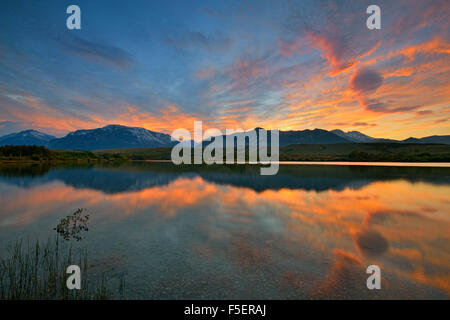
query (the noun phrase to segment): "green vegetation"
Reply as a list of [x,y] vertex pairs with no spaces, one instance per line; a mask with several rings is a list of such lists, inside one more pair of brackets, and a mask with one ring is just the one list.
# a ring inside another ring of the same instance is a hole
[[418,144],[384,143],[345,143],[341,144],[313,145],[291,145],[280,148],[280,161],[350,161],[373,162],[450,162],[450,145],[436,144]]
[[[379,161],[394,162],[450,162],[450,145],[436,144],[411,144],[389,143],[343,143],[341,144],[320,144],[292,145],[280,147],[280,161],[366,161],[375,162]],[[171,148],[150,148],[148,149],[121,149],[97,151],[96,154],[114,153],[118,153],[131,160],[171,160]],[[246,154],[248,160],[248,152]]]
[[17,162],[73,162],[80,163],[116,161],[125,161],[129,159],[122,154],[116,153],[95,153],[87,151],[76,151],[54,150],[50,150],[41,146],[0,146],[0,162],[8,162],[12,163]]
[[88,231],[88,223],[90,215],[88,214],[82,214],[87,210],[82,208],[78,208],[73,214],[66,217],[62,219],[54,230],[56,230],[58,234],[68,241],[72,238],[78,241],[83,240],[81,233],[84,231]]
[[[72,253],[72,243],[60,243],[58,235],[52,240],[48,240],[45,244],[41,244],[38,240],[34,242],[19,240],[9,246],[5,257],[0,257],[0,300],[55,299],[59,300],[76,299],[109,299],[123,296],[124,284],[123,276],[120,280],[118,294],[114,295],[106,285],[105,275],[94,277],[88,274],[88,256],[86,250],[79,250],[79,258],[75,260]],[[82,240],[81,232],[88,231],[87,224],[90,216],[84,213],[86,209],[77,209],[73,214],[62,219],[54,230],[67,241],[74,239],[78,241]],[[68,290],[66,281],[69,275],[65,272],[70,265],[79,265],[81,272],[81,289]],[[94,284],[93,288],[89,284]]]
[[41,146],[11,146],[8,145],[0,147],[0,158],[10,158],[29,159],[33,159],[47,158],[51,157],[51,151]]
[[[320,144],[292,145],[280,147],[280,161],[366,161],[375,162],[379,161],[394,162],[450,162],[450,145],[438,144],[417,144],[395,143],[343,143],[341,144]],[[92,152],[86,151],[49,150],[44,147],[30,146],[5,146],[0,148],[0,162],[68,162],[83,163],[135,161],[144,160],[171,160],[171,148],[145,148],[123,149],[101,150]],[[248,151],[245,156],[248,160]]]
[[172,148],[130,148],[128,149],[115,149],[94,151],[95,154],[99,154],[103,155],[108,154],[112,155],[119,154],[131,160],[171,160],[171,152]]
[[[53,299],[109,299],[114,297],[112,293],[106,286],[106,282],[104,277],[97,281],[96,280],[94,288],[89,286],[88,275],[88,260],[86,250],[82,253],[77,261],[74,260],[71,246],[62,246],[57,237],[54,241],[50,240],[42,245],[38,240],[34,243],[18,241],[9,247],[7,257],[0,257],[0,300]],[[67,279],[66,268],[74,264],[80,266],[82,273],[81,277],[82,281],[82,285],[80,290],[68,290],[66,283]],[[120,284],[119,293],[123,290],[123,279]]]

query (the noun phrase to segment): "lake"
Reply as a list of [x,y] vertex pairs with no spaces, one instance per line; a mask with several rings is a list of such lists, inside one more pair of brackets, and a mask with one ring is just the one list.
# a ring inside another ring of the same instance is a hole
[[[72,213],[78,208],[85,208],[91,217],[84,239],[73,244],[76,250],[88,249],[90,272],[107,275],[112,287],[125,277],[125,298],[169,299],[385,299],[450,298],[450,168],[329,165],[282,165],[276,176],[259,176],[259,167],[248,165],[214,166],[175,166],[170,163],[138,163],[72,166],[0,165],[0,257],[12,242],[24,238],[44,240],[56,236],[54,228],[62,218]],[[368,265],[378,265],[381,270],[381,290],[367,290]]]

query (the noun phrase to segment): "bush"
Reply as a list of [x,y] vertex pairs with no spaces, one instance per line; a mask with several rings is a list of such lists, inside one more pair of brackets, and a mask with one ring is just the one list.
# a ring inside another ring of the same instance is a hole
[[46,148],[42,146],[24,146],[26,145],[16,146],[9,145],[5,146],[1,146],[0,148],[0,152],[5,156],[10,157],[28,157],[37,156],[41,157],[46,158],[50,157],[51,153],[51,151]]

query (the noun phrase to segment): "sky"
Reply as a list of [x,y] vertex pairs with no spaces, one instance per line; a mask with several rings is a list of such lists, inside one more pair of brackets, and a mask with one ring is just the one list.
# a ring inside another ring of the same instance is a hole
[[[35,1],[7,0],[0,3],[0,135],[33,128],[59,137],[77,129],[90,129],[112,124],[142,127],[155,131],[169,133],[178,128],[192,130],[194,120],[202,120],[204,128],[232,129],[260,127],[283,130],[326,129],[357,130],[372,136],[399,139],[450,134],[450,4],[449,0],[329,1],[312,0],[198,1],[90,1],[74,0]],[[376,3],[381,9],[381,30],[369,30],[366,26],[366,7]],[[66,26],[66,8],[73,3],[81,8],[81,30],[69,30]]]

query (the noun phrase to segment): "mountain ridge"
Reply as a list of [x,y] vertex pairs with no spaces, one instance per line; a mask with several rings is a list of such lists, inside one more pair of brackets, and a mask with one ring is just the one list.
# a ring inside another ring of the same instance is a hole
[[[40,145],[45,146],[51,149],[82,150],[89,151],[107,149],[140,148],[171,147],[178,141],[172,141],[170,135],[163,133],[153,131],[139,127],[130,127],[116,124],[112,124],[100,128],[75,130],[60,138],[35,130],[30,129],[10,134],[0,137],[0,145]],[[279,135],[280,141],[280,146],[296,144],[325,144],[348,143],[380,143],[384,142],[399,143],[429,143],[450,144],[450,135],[436,135],[419,138],[411,137],[407,139],[401,140],[378,138],[374,138],[358,131],[350,131],[346,132],[336,129],[328,131],[323,129],[316,128],[314,129],[280,131]],[[265,129],[258,127],[248,132],[255,131],[258,136],[260,131]],[[236,133],[232,136],[237,136],[243,133]]]

